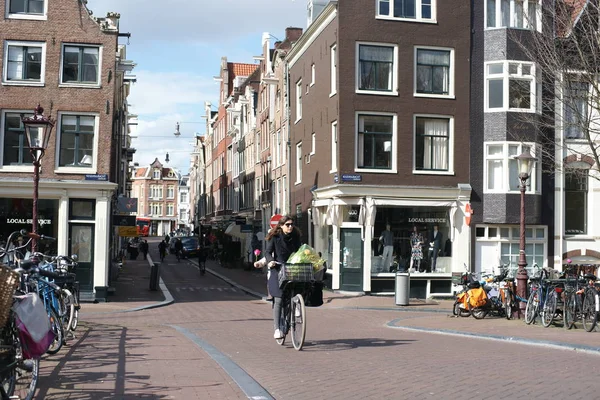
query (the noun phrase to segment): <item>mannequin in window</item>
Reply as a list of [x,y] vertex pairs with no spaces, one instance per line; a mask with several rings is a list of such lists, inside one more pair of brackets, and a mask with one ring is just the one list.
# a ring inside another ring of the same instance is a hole
[[422,235],[418,231],[417,226],[413,226],[413,231],[410,238],[411,250],[411,264],[415,271],[421,272],[421,261],[423,258],[423,254],[422,249],[423,239]]
[[389,272],[393,261],[394,239],[393,233],[391,229],[390,223],[386,225],[386,230],[383,231],[379,239],[380,242],[383,246],[383,260],[382,267],[384,272]]
[[434,225],[433,230],[430,235],[429,240],[430,248],[432,252],[431,255],[431,272],[436,272],[436,261],[442,247],[442,243],[443,235],[439,230],[438,225]]

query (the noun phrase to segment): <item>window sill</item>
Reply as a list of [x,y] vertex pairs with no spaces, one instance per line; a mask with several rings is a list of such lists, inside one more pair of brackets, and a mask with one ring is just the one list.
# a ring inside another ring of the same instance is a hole
[[24,172],[33,173],[34,170],[33,165],[7,165],[0,167],[0,172]]
[[5,79],[2,83],[3,86],[21,86],[40,87],[44,87],[46,83],[42,82],[38,82],[18,81],[5,81]]
[[354,172],[361,173],[376,173],[389,174],[393,174],[397,173],[397,172],[396,168],[390,169],[375,169],[361,168],[355,167]]
[[419,98],[429,98],[448,99],[456,99],[454,94],[448,95],[432,94],[415,92],[414,94],[413,92],[413,96]]
[[55,168],[54,173],[59,174],[82,174],[80,175],[89,174],[95,174],[97,173],[95,168],[77,167],[57,167],[59,168]]
[[367,90],[355,89],[355,93],[358,94],[372,95],[391,96],[398,96],[398,92],[396,91],[383,91]]
[[329,94],[329,96],[330,98],[336,95],[337,94],[337,90],[336,92],[333,92]]
[[101,89],[102,87],[101,85],[96,83],[92,84],[74,83],[61,83],[57,86],[60,88],[82,88],[97,89]]
[[300,119],[296,119],[294,122],[294,124],[296,124],[302,120],[302,118],[298,118]]
[[423,23],[432,24],[437,24],[437,20],[433,19],[427,19],[405,18],[401,18],[386,16],[381,15],[377,15],[375,19],[382,20],[396,21],[403,22]]
[[338,170],[337,169],[333,170],[333,169],[328,172],[331,174],[333,174],[338,172]]
[[[500,191],[502,190],[494,191],[484,190],[483,194],[489,194],[514,195],[520,195],[520,191]],[[527,191],[526,190],[525,195],[538,195],[542,194],[539,192]]]
[[297,181],[293,183],[295,184],[293,185],[297,186],[301,184],[303,182],[299,181]]
[[487,113],[500,112],[514,112],[523,113],[536,114],[537,112],[536,110],[532,109],[524,109],[504,108],[495,108],[493,109],[487,108],[483,111]]
[[414,170],[411,172],[415,175],[442,175],[451,176],[455,175],[454,171],[441,171],[423,170]]
[[9,19],[30,20],[41,20],[46,21],[47,19],[47,15],[43,15],[23,14],[8,14],[7,18]]
[[564,240],[569,241],[594,241],[596,238],[588,234],[565,234],[564,236]]

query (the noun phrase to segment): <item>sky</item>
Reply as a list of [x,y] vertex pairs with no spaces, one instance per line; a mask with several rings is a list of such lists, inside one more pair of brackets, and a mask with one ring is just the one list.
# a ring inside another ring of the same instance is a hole
[[[139,115],[139,121],[132,144],[136,151],[134,159],[140,166],[149,165],[156,158],[165,165],[178,168],[183,174],[188,173],[195,134],[205,134],[204,102],[209,101],[216,107],[219,94],[219,84],[212,77],[219,75],[221,57],[226,56],[229,62],[256,63],[253,57],[261,54],[261,40],[263,32],[268,32],[276,38],[284,39],[286,26],[306,28],[307,0],[89,0],[87,6],[96,17],[105,17],[107,12],[113,11],[121,14],[119,29],[121,33],[131,33],[131,38],[120,37],[119,43],[127,45],[127,58],[137,64],[132,72],[137,78],[129,96],[130,112]],[[173,136],[177,122],[180,123],[181,137]],[[168,152],[170,162],[165,164],[165,157]]]

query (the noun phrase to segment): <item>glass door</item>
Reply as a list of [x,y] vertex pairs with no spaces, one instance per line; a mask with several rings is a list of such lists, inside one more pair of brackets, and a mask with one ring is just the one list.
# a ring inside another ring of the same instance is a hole
[[340,228],[340,289],[350,291],[362,291],[363,287],[363,242],[361,236],[361,228]]
[[69,229],[69,255],[77,254],[78,258],[78,266],[75,272],[80,285],[80,291],[93,291],[94,249],[94,224],[70,224]]

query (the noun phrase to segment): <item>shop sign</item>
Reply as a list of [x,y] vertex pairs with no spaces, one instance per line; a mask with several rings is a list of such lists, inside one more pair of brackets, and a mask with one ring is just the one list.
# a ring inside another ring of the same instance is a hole
[[113,215],[113,225],[118,226],[136,226],[136,218],[137,217],[133,216]]
[[[7,218],[6,223],[9,224],[30,224],[34,223],[32,219],[23,219]],[[38,225],[41,226],[47,225],[52,223],[51,219],[38,219]]]
[[126,213],[137,212],[138,210],[138,199],[136,198],[122,197],[118,197],[117,200],[117,212],[120,213]]
[[362,175],[358,174],[342,174],[341,179],[344,182],[358,182],[362,181]]
[[240,232],[243,233],[252,233],[253,231],[253,226],[249,224],[243,224],[245,225],[241,225]]
[[446,223],[446,218],[425,218],[415,217],[411,217],[407,219],[409,223]]
[[118,228],[119,236],[124,237],[138,237],[137,226],[119,226]]
[[85,176],[85,180],[96,181],[108,181],[108,175],[106,174],[86,174]]

